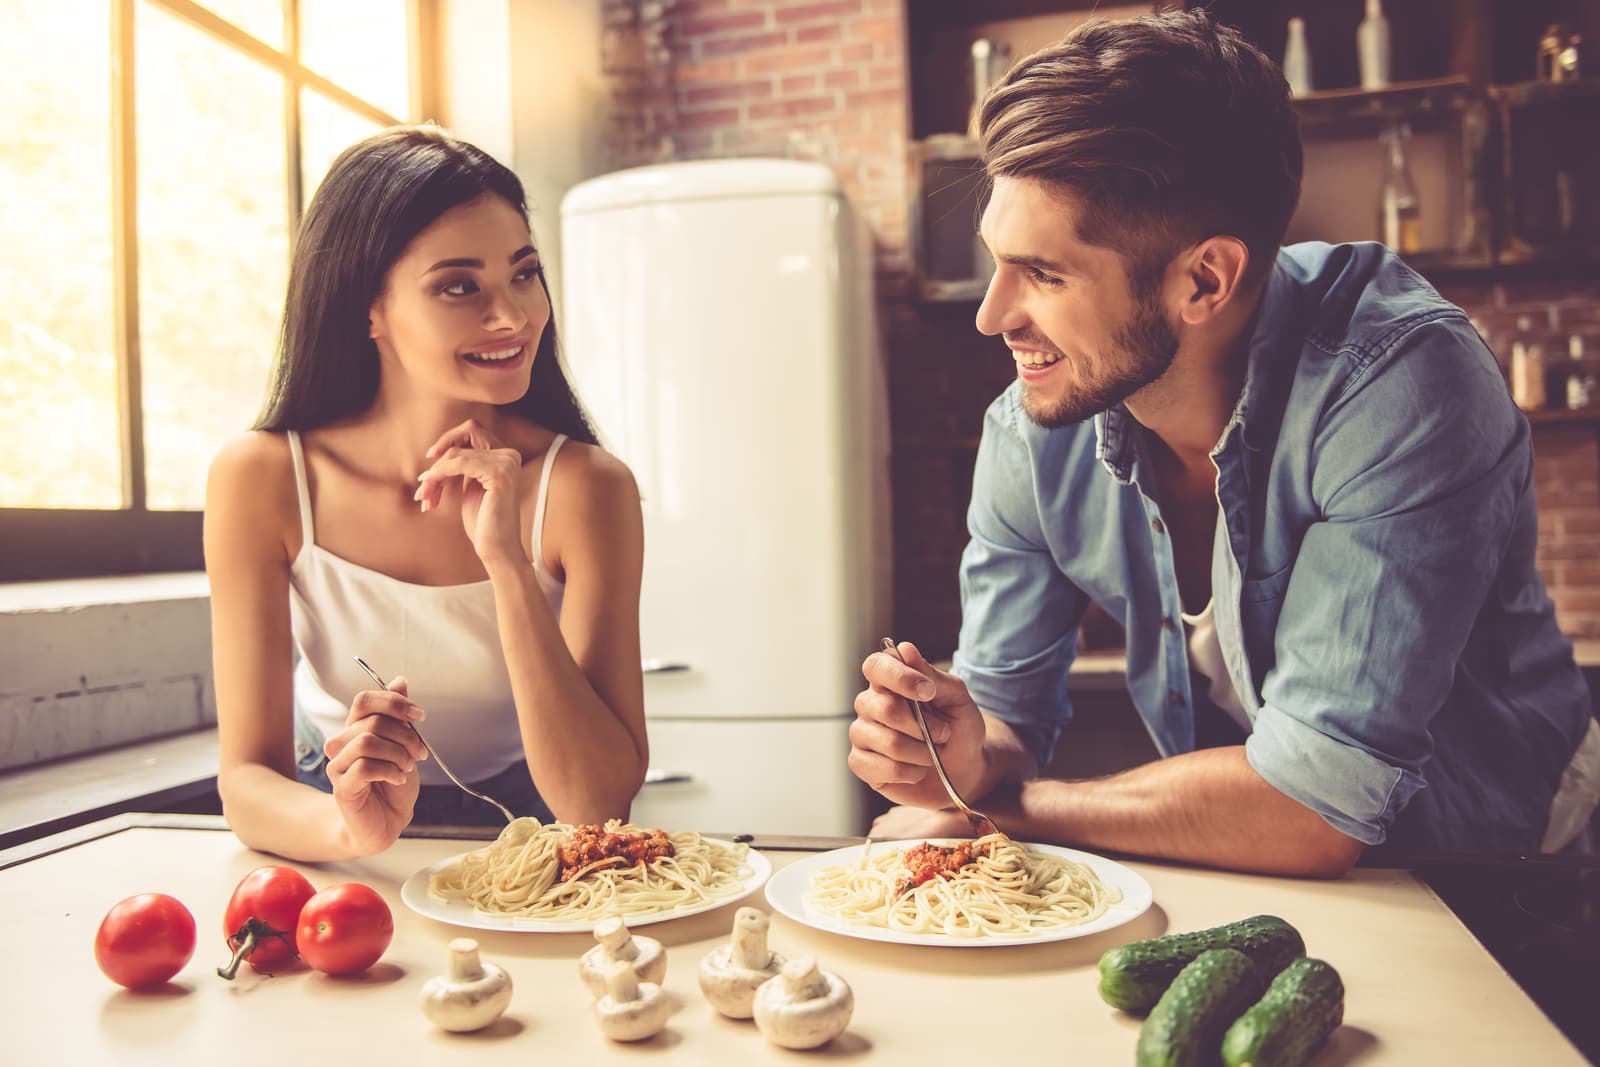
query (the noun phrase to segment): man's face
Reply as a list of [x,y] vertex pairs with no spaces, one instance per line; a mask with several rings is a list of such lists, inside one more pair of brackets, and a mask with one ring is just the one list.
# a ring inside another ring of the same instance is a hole
[[1162,305],[1159,282],[1148,292],[1133,292],[1123,257],[1114,250],[1084,243],[1077,238],[1078,199],[1071,191],[1030,178],[997,178],[979,230],[996,262],[996,272],[975,320],[984,335],[1001,334],[1011,350],[1022,385],[1024,411],[1039,425],[1050,428],[1076,423],[1111,408],[1164,374],[1178,351],[1179,339]]

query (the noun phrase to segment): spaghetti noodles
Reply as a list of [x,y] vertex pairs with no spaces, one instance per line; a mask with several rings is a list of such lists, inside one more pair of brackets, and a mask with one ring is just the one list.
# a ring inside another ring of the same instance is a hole
[[508,825],[493,843],[465,854],[429,876],[429,893],[439,900],[469,902],[480,915],[555,921],[583,921],[661,913],[738,893],[751,871],[745,863],[746,845],[730,849],[711,844],[692,832],[666,833],[609,820],[604,826],[575,826],[520,817]]
[[903,851],[891,850],[872,856],[865,850],[860,864],[826,868],[814,874],[804,903],[816,912],[855,925],[879,927],[910,934],[932,934],[959,937],[1025,937],[1036,932],[1074,926],[1092,921],[1121,899],[1120,891],[1106,886],[1087,864],[1028,850],[1003,835],[994,834],[952,847],[923,843]]

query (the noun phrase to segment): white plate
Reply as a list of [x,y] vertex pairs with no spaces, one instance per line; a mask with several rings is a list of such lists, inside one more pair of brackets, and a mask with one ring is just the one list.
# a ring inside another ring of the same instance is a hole
[[[1121,891],[1122,900],[1092,921],[1075,926],[1037,931],[1017,937],[975,936],[969,937],[941,934],[911,934],[885,928],[853,924],[814,912],[802,900],[810,888],[812,875],[824,868],[860,863],[864,845],[857,845],[807,857],[780,869],[767,884],[765,896],[774,909],[797,922],[816,929],[860,939],[901,944],[952,947],[990,947],[1039,944],[1088,936],[1131,922],[1149,908],[1154,898],[1148,882],[1129,868],[1097,855],[1052,844],[1023,844],[1025,849],[1082,863],[1090,867],[1106,886]],[[888,848],[903,850],[928,839],[873,842],[874,855]],[[936,842],[954,843],[954,839],[930,839]]]
[[[468,902],[438,900],[429,893],[429,881],[432,874],[466,854],[461,853],[418,870],[404,882],[401,888],[401,900],[414,912],[446,923],[483,930],[550,933],[591,932],[601,919],[553,921],[519,917],[486,915],[479,912]],[[771,861],[758,851],[747,848],[744,861],[748,870],[737,892],[720,898],[653,914],[634,914],[627,917],[627,927],[633,928],[698,914],[742,900],[761,888],[772,873]],[[704,837],[706,844],[731,850],[737,847],[733,842]]]

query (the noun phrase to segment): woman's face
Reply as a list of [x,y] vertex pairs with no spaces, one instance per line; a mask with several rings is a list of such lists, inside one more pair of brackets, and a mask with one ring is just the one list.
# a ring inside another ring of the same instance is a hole
[[541,265],[527,225],[517,209],[497,195],[487,194],[447,211],[417,235],[393,265],[369,313],[370,333],[378,349],[385,387],[403,386],[408,392],[467,402],[499,404],[514,402],[527,392],[534,354],[550,316],[549,299],[541,278]]

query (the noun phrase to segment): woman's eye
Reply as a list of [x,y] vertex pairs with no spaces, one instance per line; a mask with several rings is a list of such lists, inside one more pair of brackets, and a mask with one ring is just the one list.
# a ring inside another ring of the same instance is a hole
[[520,282],[528,282],[542,275],[542,264],[535,264],[524,267],[517,271],[515,279]]
[[469,280],[460,280],[445,284],[439,288],[438,292],[443,295],[454,296],[466,296],[477,292],[477,286]]

